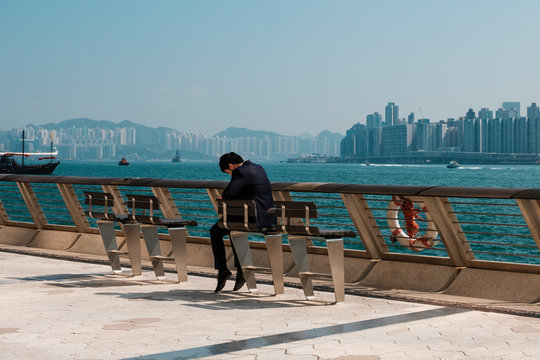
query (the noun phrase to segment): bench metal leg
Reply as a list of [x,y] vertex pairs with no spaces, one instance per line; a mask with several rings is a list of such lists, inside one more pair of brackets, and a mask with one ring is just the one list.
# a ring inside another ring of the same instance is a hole
[[327,246],[329,259],[336,300],[336,303],[344,302],[345,298],[344,281],[344,252],[343,239],[326,239]]
[[109,221],[97,221],[97,223],[100,233],[110,264],[114,273],[122,273],[119,256],[118,252],[118,248],[116,240],[116,236],[114,227],[114,223]]
[[187,281],[187,247],[186,243],[187,235],[187,228],[183,227],[178,228],[169,228],[170,238],[172,243],[173,253],[174,260],[176,265],[178,280],[180,282]]
[[142,273],[141,257],[140,240],[140,223],[127,223],[122,225],[123,226],[127,247],[128,255],[130,260],[133,276],[140,276]]
[[311,278],[308,276],[302,276],[301,273],[310,272],[310,267],[307,255],[307,238],[303,237],[289,237],[289,242],[297,270],[299,274],[300,279],[305,296],[309,299],[314,299],[314,294],[313,287]]
[[243,273],[249,291],[252,292],[257,291],[256,282],[255,278],[254,273],[249,267],[253,267],[253,263],[250,250],[248,237],[248,233],[244,232],[236,232],[232,231],[229,236],[235,248]]
[[159,241],[158,231],[156,226],[150,225],[143,225],[141,228],[143,235],[144,240],[149,254],[155,274],[157,278],[165,277],[165,274],[163,264],[163,260],[155,257],[162,257]]
[[284,293],[284,283],[283,264],[282,241],[282,235],[266,235],[265,237],[272,276],[276,295]]

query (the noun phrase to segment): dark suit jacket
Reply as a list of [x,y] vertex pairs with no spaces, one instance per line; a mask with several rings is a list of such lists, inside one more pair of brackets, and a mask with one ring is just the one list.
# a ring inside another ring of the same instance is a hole
[[274,203],[271,190],[271,184],[263,167],[248,160],[245,160],[243,165],[233,170],[231,176],[230,182],[222,194],[222,198],[225,200],[239,199],[244,200],[254,200],[257,208],[257,219],[256,217],[257,226],[261,227],[270,226],[276,224],[276,218],[274,214],[268,214],[267,209],[274,207]]

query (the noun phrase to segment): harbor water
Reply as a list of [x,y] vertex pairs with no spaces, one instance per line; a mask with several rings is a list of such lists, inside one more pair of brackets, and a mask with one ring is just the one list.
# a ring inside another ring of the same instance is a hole
[[[537,188],[540,166],[530,165],[463,165],[452,170],[443,165],[386,165],[373,164],[368,166],[360,164],[312,163],[303,164],[293,163],[261,162],[272,182],[308,182],[385,185],[449,186],[507,188]],[[511,199],[457,199],[452,205],[477,259],[540,264],[540,253],[515,201]],[[116,161],[101,162],[93,161],[62,161],[53,175],[62,176],[103,177],[114,178],[156,178],[186,180],[210,180],[229,181],[229,176],[220,171],[216,161],[185,161],[178,163],[167,161],[130,161],[130,166],[119,166]],[[389,196],[366,195],[366,198],[379,227],[384,230],[382,234],[391,251],[411,253],[411,249],[393,243],[386,219]],[[347,226],[354,230],[351,221],[340,199],[338,194],[325,194],[317,202],[329,215],[328,223],[333,223],[339,227]],[[422,255],[447,256],[443,243],[439,241],[433,248],[422,251]],[[364,250],[361,239],[357,237],[346,243],[346,248]],[[418,220],[422,234],[426,231],[427,221]],[[207,231],[210,223],[198,227],[199,231]],[[215,215],[209,203],[208,215]],[[306,193],[300,194],[300,200],[305,200]],[[478,211],[478,204],[486,210]],[[498,224],[496,229],[489,224]],[[208,236],[206,232],[200,236]]]
[[[289,163],[265,163],[261,162],[272,182],[332,182],[356,184],[446,186],[481,187],[502,187],[533,188],[538,187],[540,175],[540,165],[463,165],[459,168],[449,169],[444,165],[383,165],[373,164],[369,166],[358,164],[316,163],[301,164]],[[130,165],[126,167],[119,167],[117,161],[100,162],[84,161],[62,161],[53,175],[75,176],[110,177],[144,177],[189,180],[219,180],[228,181],[229,175],[220,172],[217,162],[201,161],[175,163],[168,161],[155,162],[145,161],[130,161]]]

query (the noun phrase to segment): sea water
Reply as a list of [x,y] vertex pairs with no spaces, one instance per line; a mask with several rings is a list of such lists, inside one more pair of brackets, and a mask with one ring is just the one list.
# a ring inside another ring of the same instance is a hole
[[[539,186],[540,170],[540,165],[463,165],[459,168],[450,169],[443,165],[397,165],[387,164],[381,165],[375,164],[368,166],[359,164],[311,163],[303,164],[293,163],[259,162],[265,168],[271,182],[332,182],[352,184],[407,185],[482,187],[500,187],[535,188]],[[216,162],[202,161],[186,161],[179,163],[160,161],[155,162],[147,161],[134,161],[128,166],[118,166],[117,162],[77,161],[63,161],[56,169],[54,175],[102,177],[116,177],[120,178],[133,177],[177,179],[184,180],[216,180],[229,181],[229,176],[221,172]]]
[[[494,188],[537,188],[540,174],[540,165],[463,165],[459,168],[450,169],[443,165],[409,165],[373,164],[369,166],[357,164],[317,163],[300,164],[296,163],[261,162],[272,182],[309,182],[361,184],[433,186],[489,187]],[[467,236],[478,259],[518,262],[540,264],[540,254],[520,212],[514,201],[512,207],[503,204],[496,212],[515,213],[518,217],[506,217],[475,215],[458,215],[464,231],[468,231]],[[55,171],[55,175],[124,178],[155,178],[189,180],[213,180],[228,181],[230,177],[220,171],[216,161],[184,161],[180,163],[165,161],[132,161],[129,166],[118,166],[118,162],[108,161],[63,161]],[[372,211],[379,225],[386,228],[385,205],[377,205],[384,209]],[[476,212],[470,205],[455,205],[453,211]],[[493,227],[483,223],[518,223],[518,226]],[[441,251],[428,249],[421,253],[427,255],[441,256]],[[362,243],[356,238],[356,243],[348,244],[348,248],[363,249]],[[521,254],[519,259],[503,254],[509,252]],[[482,199],[464,199],[470,202],[482,202]],[[518,236],[502,236],[497,233],[510,233]],[[391,250],[409,253],[409,249],[396,249]],[[490,213],[494,207],[486,207],[485,212]],[[438,244],[439,249],[444,250],[443,244]],[[370,203],[370,207],[376,208],[377,204]],[[499,200],[502,204],[510,200]]]

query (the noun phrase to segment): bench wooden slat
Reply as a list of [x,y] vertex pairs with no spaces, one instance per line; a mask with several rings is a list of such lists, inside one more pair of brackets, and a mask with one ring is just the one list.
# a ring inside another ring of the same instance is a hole
[[129,194],[125,194],[126,198],[128,199],[125,203],[128,207],[137,209],[152,210],[160,210],[160,200],[155,196],[151,195]]
[[[127,215],[118,214],[114,213],[112,209],[114,206],[114,197],[111,193],[99,192],[94,192],[84,191],[85,199],[85,204],[88,205],[88,209],[84,214],[95,219],[110,221],[124,222],[128,222],[130,220]],[[95,207],[101,208],[97,211],[93,211]]]
[[319,227],[310,225],[310,219],[314,219],[318,217],[317,208],[315,202],[291,201],[275,201],[275,208],[268,210],[276,215],[279,223],[276,227],[276,231],[280,231],[289,235],[321,237],[327,239],[349,237],[356,237],[356,232],[349,230],[319,229]]
[[153,212],[156,210],[160,210],[160,201],[156,196],[150,195],[130,194],[126,194],[127,201],[125,203],[128,207],[131,213],[130,216],[132,220],[143,224],[147,224],[159,226],[164,226],[170,228],[178,227],[195,226],[199,224],[194,220],[186,220],[165,218],[158,216]]
[[316,204],[314,202],[292,201],[275,201],[275,207],[268,212],[272,212],[279,218],[283,217],[288,218],[306,218],[306,206],[309,219],[317,218],[318,216]]

